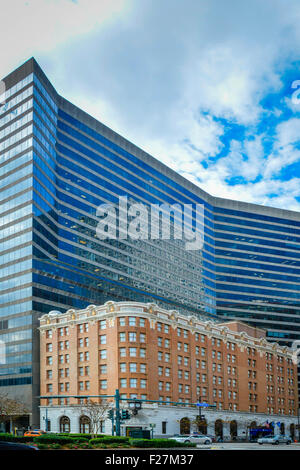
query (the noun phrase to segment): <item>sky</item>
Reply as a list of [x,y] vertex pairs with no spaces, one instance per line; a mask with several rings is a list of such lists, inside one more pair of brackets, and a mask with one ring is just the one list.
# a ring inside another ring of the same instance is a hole
[[1,44],[0,76],[3,77],[29,58],[34,56],[58,92],[66,98],[212,195],[232,199],[298,211],[300,205],[300,0],[34,0],[0,0],[1,16],[0,40]]

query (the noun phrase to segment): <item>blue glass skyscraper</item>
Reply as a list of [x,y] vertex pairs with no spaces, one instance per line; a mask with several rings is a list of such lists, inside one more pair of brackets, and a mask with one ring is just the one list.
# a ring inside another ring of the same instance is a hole
[[[158,303],[162,306],[215,321],[235,318],[267,329],[269,338],[288,344],[299,338],[300,232],[300,213],[216,198],[206,193],[57,94],[55,90],[33,58],[4,79],[6,91],[0,110],[0,190],[1,220],[0,225],[1,269],[0,340],[5,343],[6,359],[0,366],[0,390],[21,396],[34,405],[33,423],[38,424],[37,409],[39,389],[39,334],[37,329],[39,316],[54,309],[63,311],[71,307],[82,308],[90,304],[101,304],[108,300],[132,300]],[[102,204],[117,204],[120,196],[127,196],[129,203],[156,204],[199,204],[204,206],[204,244],[201,250],[187,251],[182,240],[98,239],[96,232],[98,222],[97,207]]]

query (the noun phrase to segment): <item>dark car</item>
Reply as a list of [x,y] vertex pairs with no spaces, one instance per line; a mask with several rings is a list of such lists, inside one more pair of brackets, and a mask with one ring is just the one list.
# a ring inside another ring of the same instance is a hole
[[0,441],[0,452],[8,450],[9,451],[23,451],[30,450],[28,451],[38,450],[36,447],[20,443],[14,442]]

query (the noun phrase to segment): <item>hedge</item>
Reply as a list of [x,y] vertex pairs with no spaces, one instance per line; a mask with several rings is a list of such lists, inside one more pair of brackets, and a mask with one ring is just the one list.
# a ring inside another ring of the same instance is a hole
[[183,447],[196,447],[196,443],[187,443],[177,442],[176,440],[168,439],[130,439],[129,443],[133,446],[135,447],[146,448],[162,448]]
[[53,435],[40,435],[42,436],[37,436],[33,438],[33,442],[47,444],[53,443],[55,444],[59,444],[63,445],[69,443],[73,443],[88,442],[88,438],[80,437],[63,436]]
[[124,436],[102,436],[104,437],[91,439],[89,441],[90,444],[114,444],[129,443],[129,439],[131,438]]
[[19,443],[26,442],[31,442],[33,441],[33,437],[25,436],[14,436],[13,434],[7,433],[0,433],[0,441],[21,442]]
[[[90,439],[92,438],[92,434],[90,433],[57,433],[54,435],[58,436],[67,437],[78,438],[83,437],[89,440]],[[99,434],[99,438],[101,436],[102,438],[102,434]]]

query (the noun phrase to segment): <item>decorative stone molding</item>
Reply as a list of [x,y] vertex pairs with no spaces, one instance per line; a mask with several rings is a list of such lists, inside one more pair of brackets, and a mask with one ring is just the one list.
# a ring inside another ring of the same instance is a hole
[[178,320],[179,312],[175,310],[171,310],[170,313],[170,318],[172,321],[176,321]]
[[153,303],[149,303],[147,304],[148,308],[148,313],[152,314],[157,315],[157,311],[158,307],[157,304]]
[[111,301],[107,301],[104,305],[106,308],[106,312],[111,313],[116,311],[115,304],[115,302]]

